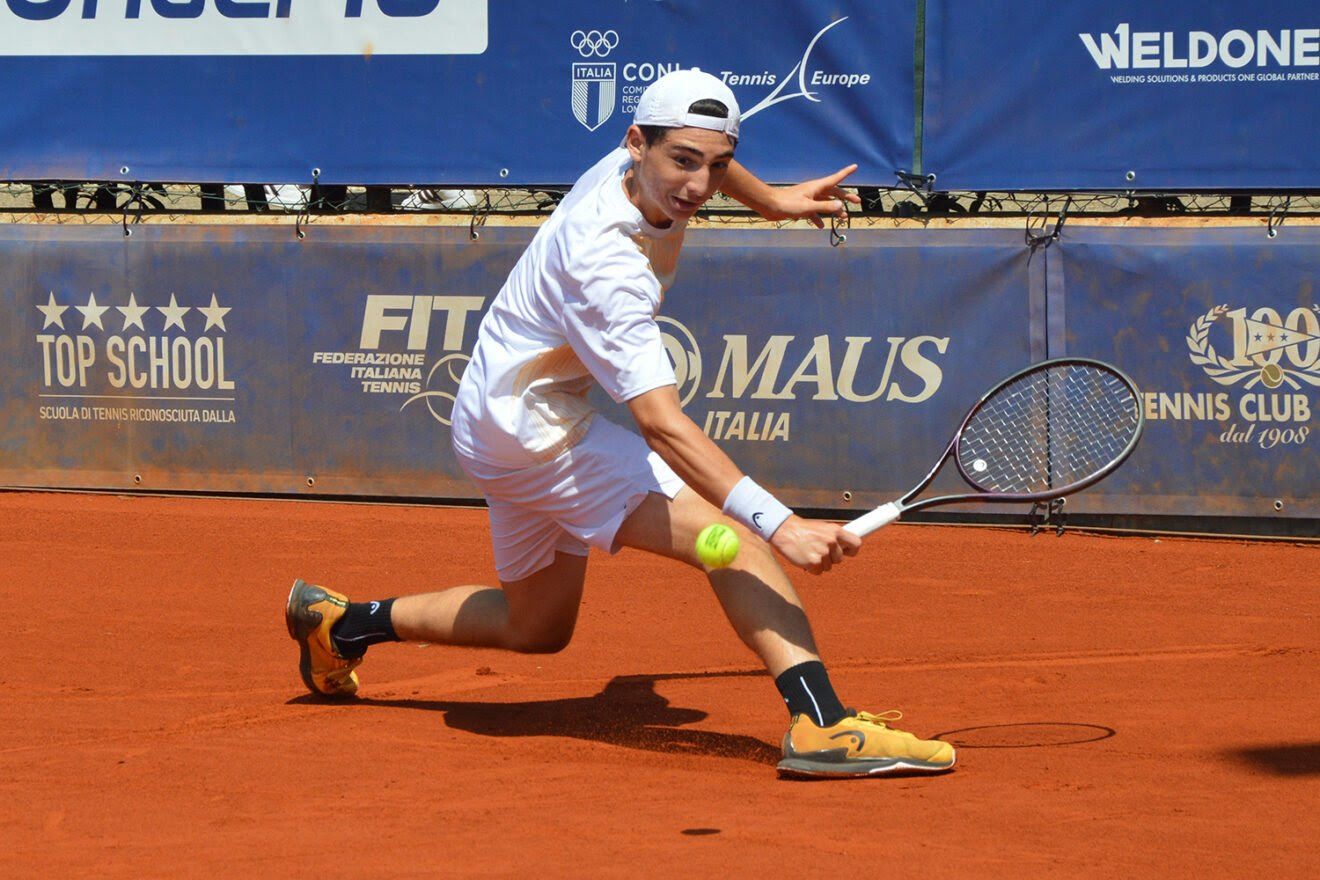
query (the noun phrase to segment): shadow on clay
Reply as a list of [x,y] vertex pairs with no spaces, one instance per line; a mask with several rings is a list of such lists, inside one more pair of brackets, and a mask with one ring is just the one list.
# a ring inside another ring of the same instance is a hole
[[1224,753],[1227,757],[1248,763],[1256,769],[1265,771],[1275,775],[1288,777],[1320,775],[1320,743],[1300,743],[1295,744],[1268,746],[1230,750]]
[[[344,702],[344,706],[407,708],[442,712],[447,727],[486,736],[509,737],[548,736],[574,738],[654,752],[696,755],[744,760],[775,766],[782,756],[779,747],[750,736],[682,728],[705,719],[708,713],[697,709],[675,707],[655,690],[656,681],[683,678],[764,676],[760,670],[719,673],[615,676],[600,692],[592,696],[539,701],[505,702],[361,698]],[[321,702],[309,695],[290,702]]]
[[1116,730],[1107,726],[1097,724],[1065,722],[1026,722],[970,727],[940,733],[931,738],[947,741],[958,749],[977,749],[1040,748],[1091,743],[1110,738],[1116,735]]

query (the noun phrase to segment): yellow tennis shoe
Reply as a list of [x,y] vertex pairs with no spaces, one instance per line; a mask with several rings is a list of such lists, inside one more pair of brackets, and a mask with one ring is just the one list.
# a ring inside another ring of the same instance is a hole
[[783,758],[777,767],[781,774],[818,777],[854,777],[890,774],[935,773],[951,770],[955,762],[954,749],[949,743],[936,740],[922,740],[910,733],[890,727],[889,723],[900,719],[903,715],[895,709],[879,714],[861,712],[844,718],[833,725],[821,729],[806,715],[795,715],[783,741]]
[[300,645],[300,672],[305,685],[315,694],[334,697],[352,697],[358,689],[358,679],[354,670],[361,662],[361,658],[346,659],[337,652],[331,639],[331,629],[343,615],[348,605],[347,597],[322,587],[308,584],[299,579],[295,581],[289,595],[286,607],[286,622],[290,636]]

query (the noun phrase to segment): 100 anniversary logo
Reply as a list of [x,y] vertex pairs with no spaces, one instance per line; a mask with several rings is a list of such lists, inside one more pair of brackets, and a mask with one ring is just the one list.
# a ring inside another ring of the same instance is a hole
[[1185,339],[1189,359],[1211,381],[1232,391],[1174,393],[1146,392],[1145,399],[1148,420],[1215,421],[1224,426],[1217,438],[1223,443],[1251,444],[1263,449],[1304,444],[1311,433],[1310,421],[1313,415],[1311,388],[1320,387],[1320,306],[1300,306],[1283,315],[1273,307],[1246,308],[1221,303],[1199,316],[1189,325]]

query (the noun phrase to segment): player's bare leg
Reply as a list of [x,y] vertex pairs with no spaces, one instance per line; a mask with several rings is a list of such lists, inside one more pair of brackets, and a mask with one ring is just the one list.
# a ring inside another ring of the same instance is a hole
[[501,587],[463,586],[433,593],[401,597],[394,601],[391,618],[395,632],[400,640],[460,646],[501,648],[526,653],[549,653],[561,650],[569,643],[574,630],[583,590],[587,558],[560,552],[552,564],[521,580],[502,583]]
[[350,697],[358,691],[356,669],[370,645],[390,641],[415,641],[450,645],[499,648],[526,653],[550,653],[564,649],[571,638],[577,618],[585,574],[586,557],[558,552],[550,565],[519,581],[502,583],[502,587],[464,586],[434,593],[352,604],[346,596],[324,587],[296,580],[286,603],[285,616],[289,633],[300,645],[299,669],[304,682],[313,693],[331,697]]
[[783,741],[784,757],[778,768],[787,775],[851,777],[890,774],[943,772],[954,766],[954,751],[947,743],[923,740],[890,726],[902,713],[852,713],[840,704],[819,657],[805,612],[789,580],[767,544],[727,518],[689,488],[684,488],[672,501],[652,493],[624,523],[616,539],[619,545],[647,550],[702,568],[695,551],[695,539],[701,529],[713,522],[725,522],[738,531],[742,547],[730,567],[706,572],[730,622],[746,644],[761,658],[788,705],[792,721]]
[[686,486],[672,501],[652,492],[624,522],[615,540],[620,545],[648,551],[703,568],[695,553],[695,538],[704,527],[714,522],[724,522],[737,532],[742,546],[730,567],[707,571],[710,583],[734,629],[747,646],[757,654],[773,677],[801,663],[820,660],[808,619],[793,586],[768,545],[739,524],[732,521]]

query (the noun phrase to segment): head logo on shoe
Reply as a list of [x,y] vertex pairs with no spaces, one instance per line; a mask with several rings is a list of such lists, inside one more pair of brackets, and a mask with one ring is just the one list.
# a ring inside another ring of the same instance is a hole
[[861,751],[865,744],[866,738],[865,734],[859,731],[851,730],[845,730],[831,736],[830,739],[833,740],[846,736],[855,737],[857,741],[853,747],[856,751]]

